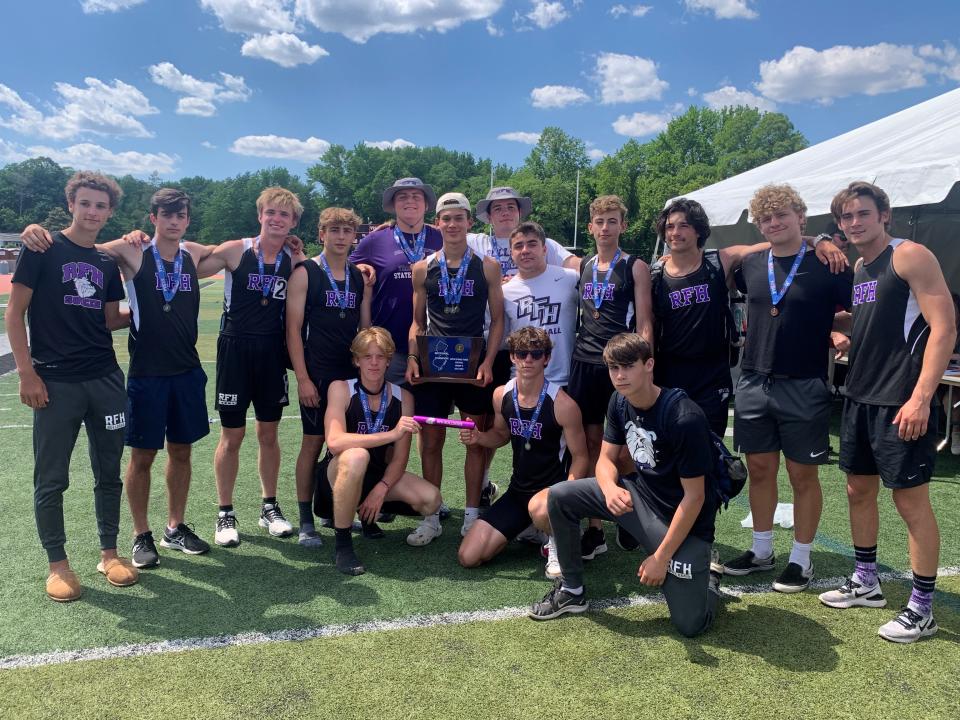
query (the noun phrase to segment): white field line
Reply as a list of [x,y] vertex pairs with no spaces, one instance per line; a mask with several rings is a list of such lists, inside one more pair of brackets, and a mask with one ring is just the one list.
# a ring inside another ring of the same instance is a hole
[[[9,429],[28,429],[34,426],[31,424],[15,424],[13,425],[0,425],[0,430]],[[280,420],[289,419],[300,419],[300,414],[295,415],[282,415]],[[219,423],[219,418],[208,417],[208,421],[211,425]],[[255,416],[249,416],[245,419],[249,422],[255,421]],[[0,410],[4,410],[8,408],[0,408]],[[81,425],[85,425],[82,422]]]
[[[120,659],[179,652],[260,645],[283,642],[295,642],[365,633],[444,626],[454,626],[477,622],[491,622],[526,617],[527,607],[505,607],[499,609],[443,613],[431,615],[417,615],[390,620],[380,620],[276,631],[268,633],[252,632],[203,638],[191,638],[26,655],[16,655],[0,658],[0,671],[30,668],[81,661]],[[590,600],[591,612],[611,609],[665,604],[663,594],[594,600]],[[772,593],[769,583],[722,586],[723,593],[734,597]],[[846,577],[823,578],[810,583],[810,589],[823,590],[839,586]],[[887,572],[879,574],[882,581],[910,579],[909,572]],[[952,577],[960,575],[960,567],[948,567],[938,570],[938,577]]]

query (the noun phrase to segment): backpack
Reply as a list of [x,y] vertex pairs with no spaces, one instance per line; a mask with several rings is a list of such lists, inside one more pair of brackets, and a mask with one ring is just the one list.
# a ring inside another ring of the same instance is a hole
[[[727,508],[730,500],[740,494],[747,482],[747,468],[740,458],[732,454],[727,448],[720,437],[708,429],[713,450],[713,466],[705,478],[714,492],[718,514],[722,509]],[[656,417],[656,424],[658,428],[664,427],[664,419],[680,399],[689,397],[683,390],[676,388],[662,388],[660,402]],[[626,398],[618,393],[616,403],[617,413],[623,426],[627,423]]]
[[[725,310],[725,331],[729,346],[729,367],[734,367],[739,363],[740,351],[744,343],[745,333],[744,301],[742,294],[738,290],[728,290],[728,301]],[[664,263],[661,257],[650,267],[652,291],[652,297],[659,300],[664,287],[663,283]],[[717,276],[725,277],[718,250],[704,250],[704,258],[707,264],[709,282],[713,281]]]

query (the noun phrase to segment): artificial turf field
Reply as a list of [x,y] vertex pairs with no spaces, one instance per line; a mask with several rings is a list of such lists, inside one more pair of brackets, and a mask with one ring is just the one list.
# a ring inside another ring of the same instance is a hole
[[[96,573],[97,545],[88,457],[82,432],[72,466],[73,486],[65,497],[68,551],[85,587],[82,600],[61,606],[44,597],[45,559],[32,517],[31,414],[18,400],[16,375],[0,376],[0,488],[5,518],[0,535],[0,718],[98,718],[175,717],[486,718],[582,717],[721,718],[960,718],[960,575],[960,461],[941,452],[931,490],[942,534],[941,569],[935,608],[940,633],[911,647],[885,643],[875,632],[908,598],[906,535],[887,493],[881,494],[880,562],[890,578],[885,582],[888,609],[836,611],[820,605],[813,590],[790,597],[767,591],[772,575],[725,579],[728,595],[711,631],[690,641],[674,634],[661,599],[634,579],[642,556],[619,550],[608,527],[610,551],[587,565],[587,589],[596,609],[583,615],[540,624],[522,618],[522,608],[548,591],[541,557],[532,547],[514,544],[488,567],[466,572],[455,562],[463,500],[462,450],[452,434],[447,443],[444,494],[454,510],[441,538],[425,548],[409,548],[403,540],[416,522],[399,517],[382,540],[355,543],[369,573],[353,579],[332,569],[332,531],[325,531],[325,548],[308,552],[291,539],[272,539],[256,526],[259,498],[253,427],[244,446],[235,500],[242,546],[192,558],[161,549],[161,568],[142,572],[139,586],[113,589]],[[813,554],[818,587],[825,587],[852,569],[843,478],[834,465],[823,468],[824,512]],[[194,449],[194,478],[187,518],[211,542],[216,512],[212,460],[218,425]],[[280,425],[283,454],[279,498],[291,520],[297,519],[292,474],[301,431],[295,404]],[[213,372],[221,288],[216,282],[202,292],[200,353],[209,376],[208,401],[212,414]],[[725,559],[750,542],[739,521],[748,513],[743,496],[718,518],[717,545]],[[162,473],[156,473],[150,516],[157,532],[166,518]],[[791,532],[778,528],[775,541],[781,569],[789,552]],[[509,453],[500,452],[492,476],[502,482],[509,476]],[[121,551],[129,555],[130,521],[125,508],[121,516]],[[115,334],[118,358],[126,366],[126,333]],[[781,478],[782,499],[789,500],[785,478]]]

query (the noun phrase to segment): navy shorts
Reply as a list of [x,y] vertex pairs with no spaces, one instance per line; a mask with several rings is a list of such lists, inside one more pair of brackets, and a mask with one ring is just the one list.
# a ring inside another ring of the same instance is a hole
[[276,422],[282,415],[282,409],[289,404],[286,361],[287,355],[281,335],[237,337],[220,335],[217,343],[216,408],[220,414],[222,426],[230,428],[244,427],[247,409],[252,402],[256,419],[262,422]]
[[905,489],[929,483],[933,473],[937,450],[937,408],[932,408],[926,433],[913,442],[900,439],[898,426],[892,422],[900,408],[896,406],[879,406],[860,403],[848,398],[844,403],[840,435],[839,468],[847,473],[857,475],[879,475],[885,487],[891,489]]
[[300,403],[300,415],[304,435],[324,436],[324,422],[325,414],[328,404],[329,385],[336,380],[344,380],[352,378],[355,374],[344,377],[340,376],[327,379],[317,379],[311,372],[311,379],[317,388],[319,399],[317,408],[309,408]]
[[499,499],[498,498],[482,517],[482,519],[503,535],[510,542],[532,523],[528,508],[528,503],[536,493],[518,492],[509,487]]
[[567,393],[579,407],[581,411],[583,425],[604,425],[610,398],[614,391],[607,367],[603,364],[593,364],[574,359],[571,364]]
[[142,449],[162,449],[165,441],[181,444],[192,444],[210,433],[205,391],[207,376],[201,367],[186,372],[171,376],[129,377],[127,387],[127,421],[125,442],[127,446]]
[[466,383],[423,382],[413,386],[413,394],[415,402],[415,414],[420,415],[446,418],[451,414],[454,406],[467,415],[479,416],[494,414],[492,397],[495,386],[492,382],[484,387]]

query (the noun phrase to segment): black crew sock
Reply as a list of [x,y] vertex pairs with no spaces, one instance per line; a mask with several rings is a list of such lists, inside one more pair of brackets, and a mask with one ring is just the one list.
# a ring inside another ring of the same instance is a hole
[[229,505],[220,505],[219,507],[219,511],[222,512],[233,512],[233,508],[234,509],[232,504],[227,504]]
[[307,525],[314,525],[314,517],[312,507],[312,502],[308,500],[309,501],[298,501],[299,519],[300,526]]
[[274,505],[276,504],[276,498],[277,497],[274,496],[270,497],[264,497],[262,500],[262,504],[265,505],[269,504]]
[[343,529],[339,528],[335,528],[335,546],[336,550],[348,548],[352,550],[353,546],[352,537],[352,528],[347,528]]

